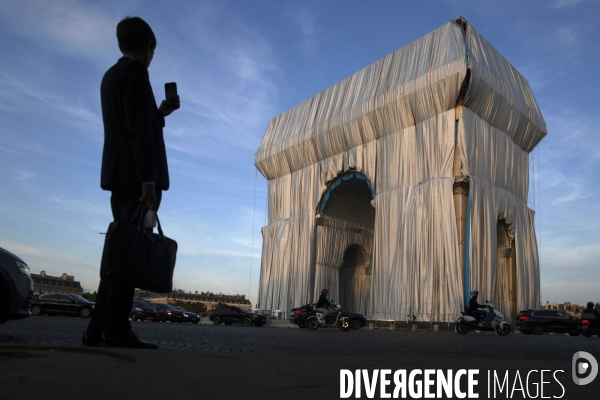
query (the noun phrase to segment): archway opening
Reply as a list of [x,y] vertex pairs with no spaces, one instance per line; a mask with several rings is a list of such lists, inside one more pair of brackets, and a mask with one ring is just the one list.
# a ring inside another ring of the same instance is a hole
[[315,274],[315,288],[328,287],[333,288],[331,295],[346,309],[365,314],[370,310],[371,288],[371,256],[375,223],[375,209],[372,203],[373,191],[371,183],[367,177],[358,171],[351,170],[337,176],[334,180],[330,181],[316,209],[317,243]]
[[339,271],[339,303],[345,309],[361,313],[366,313],[368,305],[371,286],[371,278],[372,272],[368,254],[362,246],[355,244],[349,246],[345,251],[343,261]]
[[319,204],[317,212],[328,218],[343,221],[350,224],[369,229],[374,229],[375,218],[374,213],[375,211],[371,203],[373,197],[371,183],[363,174],[356,172],[349,172],[337,178],[330,183]]

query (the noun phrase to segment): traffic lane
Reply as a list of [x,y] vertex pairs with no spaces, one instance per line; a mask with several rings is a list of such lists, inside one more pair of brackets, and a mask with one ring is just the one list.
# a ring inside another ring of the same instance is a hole
[[[598,338],[573,337],[562,335],[544,335],[540,336],[511,334],[504,338],[492,332],[461,335],[454,332],[367,330],[342,332],[337,329],[320,329],[316,331],[235,325],[205,325],[132,321],[133,328],[143,340],[154,341],[164,349],[186,350],[208,352],[235,352],[274,354],[309,355],[375,355],[462,358],[489,358],[519,361],[536,360],[562,360],[573,355],[577,351],[587,351],[600,359]],[[69,317],[55,317],[41,316],[7,323],[0,327],[0,343],[74,347],[81,346],[81,335],[89,323],[88,319]]]

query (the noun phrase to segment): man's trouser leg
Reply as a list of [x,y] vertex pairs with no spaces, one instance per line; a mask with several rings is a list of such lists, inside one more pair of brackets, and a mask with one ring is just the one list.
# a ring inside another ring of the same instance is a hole
[[[88,332],[99,333],[102,331],[109,332],[110,335],[122,335],[131,330],[131,325],[129,319],[135,288],[101,279],[97,294],[95,309],[88,327]],[[112,191],[111,201],[111,205],[114,221],[123,222],[131,222],[135,216],[137,223],[139,215],[135,215],[140,205],[139,198],[141,195],[141,185],[138,187],[125,187]],[[158,210],[160,204],[162,192],[157,190],[157,203],[154,210]]]

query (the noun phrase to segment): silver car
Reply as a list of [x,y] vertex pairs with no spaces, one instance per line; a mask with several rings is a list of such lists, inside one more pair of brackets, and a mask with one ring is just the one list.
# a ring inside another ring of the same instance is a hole
[[20,319],[31,315],[31,302],[33,294],[33,282],[30,274],[30,270],[26,263],[19,257],[9,252],[4,249],[0,248],[0,323],[4,323],[10,320]]

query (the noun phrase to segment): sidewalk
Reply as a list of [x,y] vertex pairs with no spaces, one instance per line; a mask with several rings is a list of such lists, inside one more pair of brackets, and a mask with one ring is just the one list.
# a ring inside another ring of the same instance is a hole
[[[436,358],[344,355],[326,357],[289,355],[271,355],[248,353],[223,353],[162,350],[104,349],[18,346],[2,345],[0,351],[0,399],[112,399],[175,399],[215,397],[225,399],[307,399],[340,399],[340,369],[413,369],[417,368],[457,369],[480,368],[479,378],[484,382],[486,369],[520,371],[539,370],[542,366],[537,361],[519,362],[470,359],[452,360],[441,356]],[[563,382],[569,399],[598,390],[596,382],[588,387],[575,387],[566,372]],[[564,365],[550,362],[543,365],[543,369],[564,369]],[[554,386],[553,391],[546,391],[545,395],[562,391]],[[487,398],[483,385],[479,398]]]

